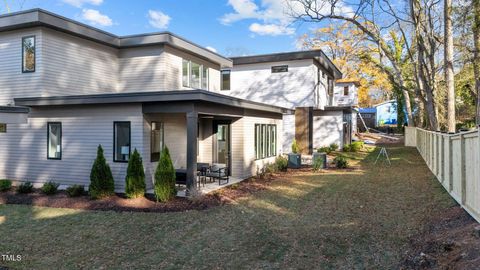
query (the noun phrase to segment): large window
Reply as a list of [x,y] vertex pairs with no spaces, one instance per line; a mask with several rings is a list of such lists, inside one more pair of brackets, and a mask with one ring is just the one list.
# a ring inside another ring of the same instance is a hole
[[276,125],[259,124],[255,124],[255,151],[256,159],[261,159],[276,156],[276,152],[277,134]]
[[151,162],[154,162],[159,161],[160,154],[164,146],[164,127],[163,123],[159,122],[152,122],[151,125]]
[[209,68],[191,61],[183,59],[182,64],[182,85],[185,87],[208,90],[209,84]]
[[31,72],[35,72],[35,61],[36,63],[35,56],[35,36],[30,36],[28,37],[23,37],[22,40],[22,72],[26,73]]
[[222,70],[221,73],[221,90],[230,90],[230,79],[231,71],[229,70]]
[[128,162],[130,155],[131,149],[131,126],[130,122],[114,122],[114,162]]
[[50,159],[55,159],[60,160],[62,155],[61,156],[62,150],[62,126],[60,122],[48,122],[47,125],[47,158]]

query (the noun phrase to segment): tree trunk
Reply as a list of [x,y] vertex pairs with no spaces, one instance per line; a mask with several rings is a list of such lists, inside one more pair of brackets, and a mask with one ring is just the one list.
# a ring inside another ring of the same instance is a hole
[[452,21],[452,0],[445,0],[444,5],[444,14],[445,24],[444,28],[445,32],[445,47],[444,51],[445,57],[445,78],[447,93],[447,122],[448,132],[455,132],[456,129],[455,124],[455,98],[454,81],[453,58],[453,44]]
[[474,21],[473,25],[474,45],[474,57],[473,62],[475,82],[475,90],[477,98],[476,107],[476,123],[478,127],[480,124],[480,0],[473,0]]

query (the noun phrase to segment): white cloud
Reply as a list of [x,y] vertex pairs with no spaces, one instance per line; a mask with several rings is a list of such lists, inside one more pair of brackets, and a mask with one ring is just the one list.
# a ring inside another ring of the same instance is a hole
[[107,26],[111,26],[113,23],[111,19],[106,15],[102,14],[97,10],[91,9],[84,9],[83,8],[81,17],[89,23],[93,25]]
[[61,0],[65,3],[72,5],[72,6],[80,8],[81,7],[85,4],[95,5],[97,6],[102,4],[103,2],[103,0]]
[[291,35],[295,33],[295,29],[293,28],[282,25],[274,24],[264,24],[254,23],[250,25],[249,29],[250,31],[259,35],[268,35],[272,36],[285,35]]
[[171,17],[160,11],[150,10],[148,12],[148,16],[150,25],[156,28],[161,29],[166,29],[171,19]]
[[[260,0],[256,2],[253,0],[228,0],[228,4],[233,8],[234,12],[223,15],[220,19],[220,23],[227,25],[243,20],[256,20],[260,22],[251,23],[249,30],[260,35],[289,35],[294,34],[295,29],[290,26],[295,21],[290,14],[301,14],[303,10],[303,6],[297,2],[285,0]],[[336,3],[336,12],[340,14],[348,14],[353,12],[351,8],[340,1]],[[328,3],[321,7],[321,11],[330,12],[330,6]]]
[[214,47],[208,46],[205,48],[213,52],[217,53],[217,51]]

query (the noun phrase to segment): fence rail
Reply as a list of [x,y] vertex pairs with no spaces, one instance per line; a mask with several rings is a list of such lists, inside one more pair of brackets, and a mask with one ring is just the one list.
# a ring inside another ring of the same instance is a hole
[[441,184],[458,203],[473,217],[480,223],[480,130],[451,134],[434,132],[412,127],[406,127],[405,134],[405,146],[416,147],[429,168]]

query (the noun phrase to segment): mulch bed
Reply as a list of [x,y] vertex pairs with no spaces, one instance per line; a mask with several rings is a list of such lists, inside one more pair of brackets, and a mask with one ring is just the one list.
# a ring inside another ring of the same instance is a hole
[[241,182],[193,199],[182,198],[178,197],[168,202],[162,203],[156,202],[154,196],[149,194],[144,198],[128,199],[122,194],[97,200],[92,200],[88,196],[70,197],[63,191],[59,191],[57,194],[48,196],[37,190],[29,194],[19,194],[14,191],[0,192],[0,204],[20,204],[47,207],[60,208],[66,208],[88,210],[115,211],[148,212],[179,212],[191,210],[202,210],[228,203],[232,203],[236,200],[258,191],[266,189],[268,185],[278,177],[304,170],[302,169],[273,175],[266,177],[253,177]]
[[480,224],[473,219],[469,214],[460,207],[456,206],[451,208],[444,212],[439,216],[432,218],[429,222],[424,231],[412,238],[409,249],[405,254],[405,258],[402,263],[400,269],[480,269]]

